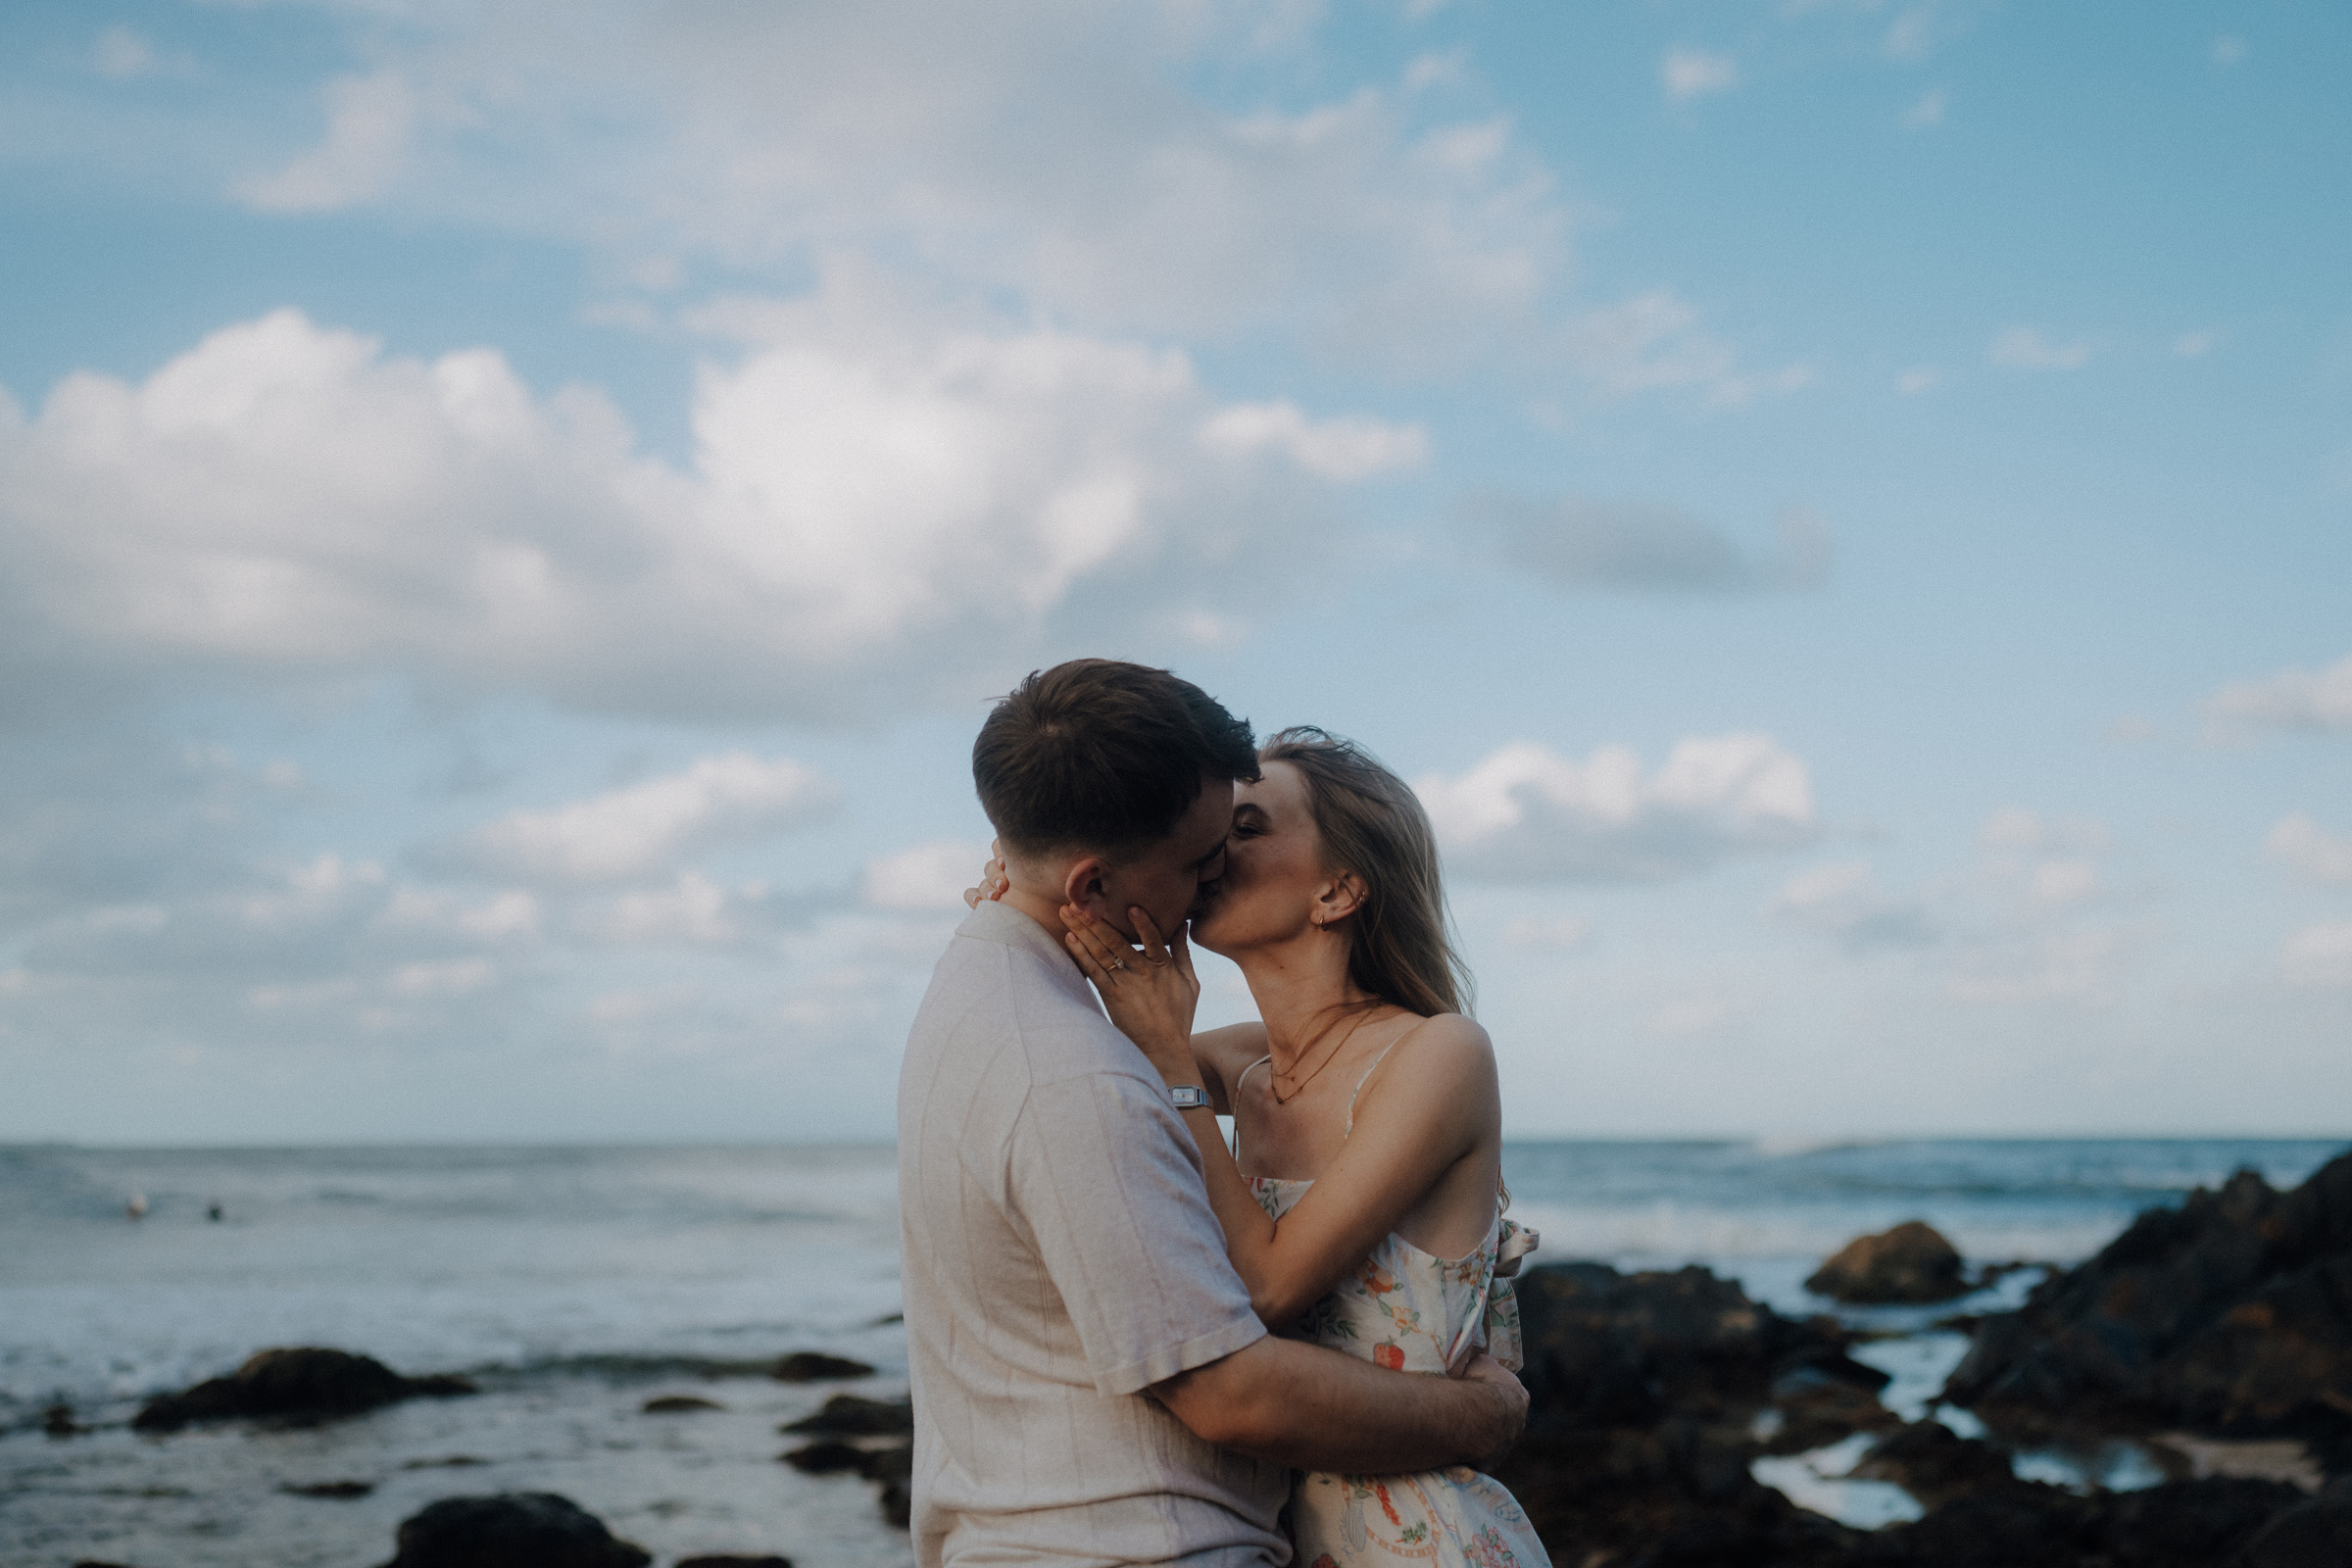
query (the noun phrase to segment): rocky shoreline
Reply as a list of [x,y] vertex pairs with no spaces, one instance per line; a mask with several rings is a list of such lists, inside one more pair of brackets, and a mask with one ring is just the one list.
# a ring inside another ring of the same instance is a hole
[[[2046,1276],[2018,1310],[1962,1322],[1972,1346],[1936,1402],[1945,1419],[1904,1420],[1879,1398],[1888,1377],[1852,1357],[1864,1334],[1835,1317],[1787,1318],[1703,1269],[1628,1275],[1595,1263],[1532,1268],[1520,1286],[1533,1411],[1528,1436],[1497,1472],[1529,1510],[1556,1562],[1593,1568],[1758,1564],[1785,1568],[2321,1568],[2352,1563],[2352,1153],[2281,1195],[2248,1171],[2174,1209],[2151,1209],[2091,1260]],[[2016,1455],[2030,1444],[2094,1444],[2122,1438],[2180,1453],[2191,1468],[2196,1446],[2263,1445],[2303,1482],[2224,1475],[2187,1476],[2130,1492],[2075,1491],[2018,1476]],[[1801,1508],[1755,1478],[1759,1459],[1842,1443],[1860,1447],[1850,1475],[1894,1483],[1921,1506],[1916,1519],[1863,1532]],[[1942,1239],[1911,1226],[1849,1247],[1811,1282],[1855,1301],[1920,1300],[1965,1289]]]
[[[760,1363],[613,1357],[557,1380],[485,1371],[475,1377],[407,1377],[368,1356],[316,1348],[260,1351],[230,1374],[145,1400],[134,1413],[85,1422],[62,1405],[48,1412],[49,1447],[60,1463],[86,1467],[92,1458],[151,1479],[137,1489],[91,1488],[88,1496],[151,1497],[209,1535],[248,1492],[310,1499],[320,1533],[300,1532],[291,1547],[296,1559],[398,1568],[791,1568],[796,1547],[814,1547],[817,1561],[904,1561],[912,1413],[904,1396],[873,1397],[848,1391],[870,1380],[892,1387],[875,1365],[827,1352],[798,1351]],[[144,1547],[123,1551],[120,1528],[79,1536],[70,1528],[47,1535],[59,1568],[169,1568],[175,1557],[148,1531]],[[730,1473],[732,1505],[704,1491],[691,1531],[677,1529],[676,1465],[699,1453]],[[601,1482],[545,1448],[550,1415],[605,1453]],[[846,1473],[872,1482],[859,1530],[824,1496]],[[423,1427],[471,1449],[433,1448],[416,1458],[418,1423],[403,1411],[472,1395],[446,1418],[425,1410]],[[696,1536],[786,1549],[690,1549]],[[281,1479],[289,1454],[307,1450],[313,1479]],[[195,1467],[224,1489],[171,1487]],[[657,1391],[702,1369],[698,1393]],[[371,1544],[362,1516],[382,1521]]]
[[[1982,1305],[2005,1264],[1968,1272],[1957,1250],[1923,1223],[1858,1239],[1823,1263],[1806,1286],[1845,1305],[1838,1313],[1791,1317],[1705,1268],[1631,1273],[1591,1261],[1531,1267],[1520,1283],[1532,1407],[1527,1436],[1495,1472],[1521,1499],[1561,1568],[2299,1568],[2352,1563],[2352,1153],[2281,1193],[2249,1172],[2140,1216],[2093,1258],[2043,1274],[2012,1309],[1930,1318],[1934,1302]],[[276,1433],[477,1392],[465,1377],[405,1375],[362,1354],[297,1348],[258,1353],[232,1373],[147,1401],[129,1424],[152,1443],[233,1423]],[[555,1492],[474,1487],[404,1504],[388,1568],[460,1568],[523,1559],[552,1568],[639,1568],[654,1556]],[[840,1388],[875,1375],[865,1362],[805,1350],[743,1369],[825,1396],[813,1412],[767,1427],[790,1441],[772,1459],[804,1476],[861,1480],[872,1488],[875,1526],[906,1527],[912,1408]],[[2163,1475],[2129,1489],[2054,1484],[2034,1471],[2034,1454],[2122,1444]],[[1831,1472],[1845,1486],[1876,1487],[1900,1505],[1876,1529],[1800,1506],[1788,1478]],[[1895,1397],[1883,1349],[1916,1342],[1921,1323],[1962,1356],[1935,1396]],[[660,1392],[630,1407],[657,1422],[747,1421],[762,1405]],[[278,1490],[353,1508],[373,1482],[325,1478]],[[674,1568],[777,1568],[782,1555],[676,1556]],[[51,1439],[68,1442],[88,1430],[63,1405],[44,1419]]]

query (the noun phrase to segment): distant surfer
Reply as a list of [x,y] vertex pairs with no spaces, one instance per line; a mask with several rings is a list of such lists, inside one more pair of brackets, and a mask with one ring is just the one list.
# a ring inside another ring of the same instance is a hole
[[149,1209],[148,1200],[144,1194],[133,1192],[125,1205],[126,1216],[133,1221],[138,1221],[146,1215]]

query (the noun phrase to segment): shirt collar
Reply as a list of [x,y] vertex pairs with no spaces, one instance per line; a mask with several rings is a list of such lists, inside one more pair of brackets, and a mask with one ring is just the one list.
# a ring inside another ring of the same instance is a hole
[[1043,962],[1061,984],[1095,1003],[1093,991],[1069,954],[1034,918],[998,901],[981,901],[957,927],[957,935],[990,942],[1030,953]]

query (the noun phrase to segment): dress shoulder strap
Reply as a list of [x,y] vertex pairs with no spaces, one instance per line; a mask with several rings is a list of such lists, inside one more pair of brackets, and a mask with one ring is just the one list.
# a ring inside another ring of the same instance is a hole
[[1234,1112],[1234,1121],[1231,1151],[1238,1167],[1240,1161],[1240,1134],[1241,1120],[1239,1114],[1241,1091],[1250,1073],[1262,1065],[1270,1065],[1271,1057],[1269,1054],[1253,1061],[1239,1074],[1228,1092],[1229,1104]]
[[1356,1103],[1362,1090],[1390,1054],[1417,1031],[1417,1026],[1407,1030],[1383,1051],[1365,1070],[1350,1097],[1344,1138],[1351,1134]]

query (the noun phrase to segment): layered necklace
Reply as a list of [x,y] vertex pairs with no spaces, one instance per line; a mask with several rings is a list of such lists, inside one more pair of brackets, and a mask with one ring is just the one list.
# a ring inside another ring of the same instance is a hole
[[[1354,1022],[1328,1053],[1324,1054],[1314,1066],[1301,1077],[1296,1074],[1296,1061],[1292,1071],[1275,1070],[1271,1073],[1269,1085],[1278,1105],[1287,1103],[1304,1090],[1323,1069],[1342,1053],[1369,1014],[1369,1010],[1358,1015]],[[1287,1095],[1282,1086],[1287,1078],[1292,1083]]]

